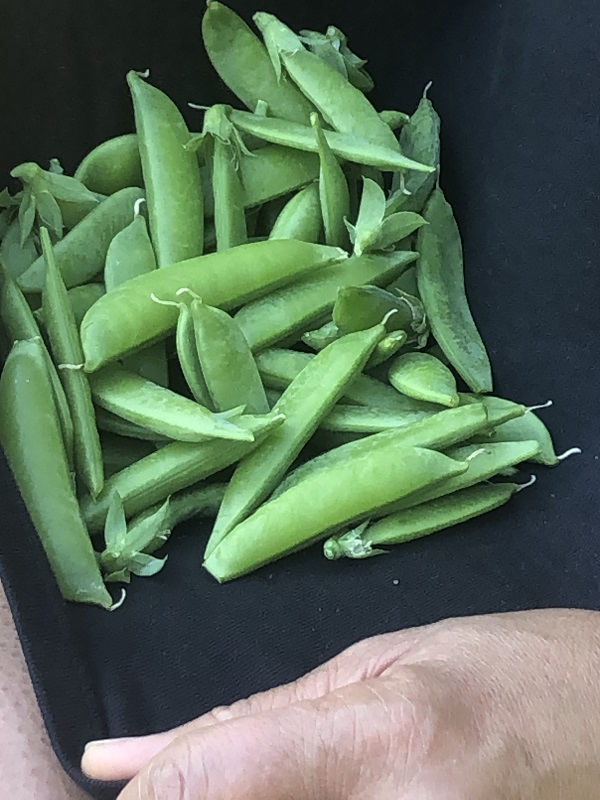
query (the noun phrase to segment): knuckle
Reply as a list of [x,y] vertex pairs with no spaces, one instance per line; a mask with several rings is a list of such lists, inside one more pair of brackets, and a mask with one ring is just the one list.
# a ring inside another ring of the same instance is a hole
[[183,737],[176,745],[168,748],[162,755],[151,761],[140,777],[138,792],[139,800],[192,800],[195,781],[193,771],[193,762],[187,737]]

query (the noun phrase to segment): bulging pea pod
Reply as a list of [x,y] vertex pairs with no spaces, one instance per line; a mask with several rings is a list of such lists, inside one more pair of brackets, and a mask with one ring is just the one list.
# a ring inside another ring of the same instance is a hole
[[351,334],[335,342],[308,363],[282,394],[273,411],[285,415],[285,422],[272,436],[241,461],[229,483],[206,549],[206,554],[211,553],[236,525],[246,517],[271,493],[317,428],[320,422],[330,411],[342,395],[347,384],[360,373],[373,349],[385,334],[385,325],[380,324],[366,331]]
[[143,179],[137,135],[132,133],[109,139],[99,144],[86,155],[78,166],[74,174],[75,178],[83,183],[90,191],[108,196],[128,187],[138,187],[143,185]]
[[15,280],[28,269],[38,257],[38,249],[35,241],[33,237],[28,237],[22,245],[21,242],[21,228],[18,217],[15,217],[9,224],[6,232],[0,242],[0,257],[6,269],[10,275]]
[[[308,546],[343,526],[369,518],[374,512],[401,498],[412,495],[425,487],[434,485],[466,470],[469,464],[454,460],[433,450],[383,446],[365,456],[341,461],[329,470],[325,481],[322,475],[308,475],[289,490],[264,504],[249,517],[235,527],[207,557],[203,565],[220,583],[253,571],[270,562]],[[340,493],[339,486],[352,487],[352,491]]]
[[199,166],[196,155],[185,147],[190,139],[190,133],[181,114],[173,102],[163,92],[149,84],[136,71],[129,71],[127,78],[133,103],[144,182],[146,189],[151,237],[159,269],[199,255],[203,252],[204,236],[204,205]]
[[412,352],[398,356],[390,365],[388,375],[390,384],[401,393],[418,400],[440,404],[451,408],[459,405],[460,401],[455,377],[447,366],[433,356],[426,353]]
[[336,156],[331,150],[327,141],[317,114],[311,114],[310,120],[317,143],[320,163],[319,182],[319,198],[326,244],[341,247],[346,247],[348,242],[348,236],[345,225],[345,221],[350,213],[350,197],[348,184],[343,170]]
[[319,186],[317,182],[312,182],[299,191],[283,206],[272,227],[269,235],[269,239],[296,239],[308,242],[319,242],[322,230],[322,219],[319,195]]
[[315,323],[319,323],[332,309],[339,289],[348,285],[385,284],[394,279],[416,259],[416,253],[405,251],[384,255],[366,255],[349,258],[346,262],[334,265],[311,276],[303,278],[290,285],[242,307],[235,316],[252,350],[260,350],[272,344],[295,336],[299,339],[303,333]]
[[185,302],[180,302],[179,307],[179,314],[176,331],[176,346],[178,359],[183,375],[192,395],[196,402],[212,411],[215,410],[202,370],[198,353],[195,328],[190,306]]
[[341,558],[361,559],[388,552],[380,547],[403,544],[428,535],[450,528],[494,510],[507,503],[522,486],[510,483],[477,485],[382,518],[373,523],[367,522],[345,533],[330,538],[323,545],[324,556],[332,561]]
[[103,491],[96,500],[88,496],[81,501],[83,515],[91,532],[98,533],[104,525],[113,493],[118,493],[122,500],[126,516],[130,517],[142,512],[157,503],[161,503],[175,493],[183,490],[234,464],[248,453],[283,422],[283,416],[275,413],[261,416],[246,415],[240,419],[240,424],[255,441],[240,441],[212,439],[197,443],[173,442],[165,445],[155,452],[118,473],[107,480]]
[[[142,346],[160,340],[176,327],[178,315],[177,292],[185,287],[196,293],[205,303],[225,309],[231,309],[284,285],[303,275],[347,258],[347,254],[339,249],[292,240],[269,240],[245,245],[181,262],[165,270],[156,270],[128,281],[103,297],[88,311],[81,325],[81,337],[86,360],[85,369],[92,372]],[[171,301],[175,306],[156,303],[153,297],[163,301]]]
[[68,600],[99,605],[104,608],[110,608],[112,600],[103,583],[86,527],[81,516],[63,444],[61,429],[48,376],[46,354],[40,338],[18,341],[12,348],[0,377],[0,442],[63,597]]
[[[56,262],[66,287],[69,288],[89,282],[103,270],[109,245],[116,233],[130,222],[132,209],[136,201],[144,197],[142,189],[130,187],[121,190],[103,200],[54,246]],[[18,284],[24,292],[39,293],[43,290],[46,274],[44,257],[40,255],[18,279]]]

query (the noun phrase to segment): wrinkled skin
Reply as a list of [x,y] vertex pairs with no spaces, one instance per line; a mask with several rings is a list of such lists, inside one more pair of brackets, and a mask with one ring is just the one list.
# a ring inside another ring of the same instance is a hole
[[296,682],[214,711],[180,728],[153,736],[102,743],[88,748],[83,760],[83,768],[94,777],[131,779],[119,800],[330,800],[591,800],[598,795],[600,776],[600,613],[557,610],[457,619],[364,640]]

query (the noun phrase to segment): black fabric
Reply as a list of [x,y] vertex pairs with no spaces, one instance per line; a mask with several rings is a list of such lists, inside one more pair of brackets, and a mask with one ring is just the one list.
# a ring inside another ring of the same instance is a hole
[[[579,444],[584,453],[553,470],[535,469],[537,484],[488,517],[365,562],[326,563],[318,546],[229,585],[219,586],[201,569],[203,525],[190,524],[171,541],[169,563],[158,577],[133,581],[126,603],[115,614],[62,603],[4,461],[0,468],[1,494],[0,567],[48,729],[63,766],[96,798],[114,798],[117,789],[86,782],[77,770],[81,748],[88,739],[156,731],[188,720],[215,706],[295,678],[361,637],[457,615],[557,606],[600,608],[599,474],[600,426],[597,403],[600,382],[598,230],[600,185],[599,126],[600,7],[595,0],[454,0],[286,3],[273,0],[265,5],[296,27],[322,28],[331,21],[346,30],[357,53],[370,56],[379,107],[413,109],[426,82],[443,119],[443,185],[456,208],[465,243],[468,293],[494,365],[497,393],[531,404],[552,399],[555,405],[543,413],[561,450]],[[0,75],[3,105],[1,175],[19,161],[59,156],[69,170],[99,140],[133,128],[124,76],[126,69],[151,67],[153,80],[184,108],[187,101],[210,103],[226,96],[202,53],[199,30],[201,7],[191,0],[51,1],[34,5],[10,3],[3,11],[5,68]],[[231,3],[248,17],[254,8],[246,1]],[[193,128],[194,112],[185,112]]]

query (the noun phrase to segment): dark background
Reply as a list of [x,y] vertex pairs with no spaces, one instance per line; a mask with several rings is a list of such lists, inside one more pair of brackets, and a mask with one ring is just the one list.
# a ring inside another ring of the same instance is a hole
[[[151,732],[188,720],[214,706],[296,677],[361,637],[450,616],[549,606],[600,607],[599,575],[599,334],[600,266],[598,262],[600,175],[600,10],[596,0],[500,0],[308,1],[295,4],[272,0],[261,7],[277,12],[290,26],[322,29],[331,22],[345,30],[356,53],[367,56],[378,87],[373,96],[378,107],[413,109],[426,82],[434,80],[431,96],[443,118],[443,185],[454,204],[465,239],[467,290],[494,365],[497,393],[529,404],[554,399],[554,406],[543,413],[560,450],[579,444],[584,452],[553,471],[535,467],[538,484],[489,517],[399,549],[387,557],[356,563],[326,563],[316,547],[229,585],[218,586],[200,569],[203,531],[191,523],[172,543],[169,563],[158,577],[133,582],[126,604],[115,614],[62,604],[4,461],[0,462],[0,565],[48,728],[61,761],[76,779],[81,748],[88,739]],[[203,55],[200,36],[201,4],[187,0],[50,1],[4,4],[0,32],[2,114],[0,128],[0,186],[15,163],[59,157],[68,171],[100,140],[132,129],[132,115],[124,77],[127,70],[151,68],[151,80],[175,99],[194,128],[196,120],[186,101],[208,104],[228,97]],[[83,783],[97,797],[112,798],[117,790]],[[248,18],[256,8],[240,1],[231,4]]]

